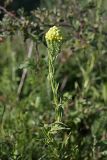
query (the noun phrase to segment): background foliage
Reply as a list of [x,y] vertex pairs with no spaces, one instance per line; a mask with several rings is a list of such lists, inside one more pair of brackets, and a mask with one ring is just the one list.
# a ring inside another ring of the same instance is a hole
[[[0,4],[1,15],[0,28],[0,159],[3,160],[80,160],[106,160],[107,156],[107,43],[107,30],[106,32],[107,25],[106,21],[107,17],[107,13],[106,0],[53,0],[48,1],[45,0],[41,1],[31,1],[35,3],[35,7],[29,6],[30,8],[25,7],[24,1],[1,1]],[[52,101],[52,97],[51,88],[47,78],[48,72],[48,67],[47,48],[44,36],[48,29],[54,25],[59,26],[62,28],[65,38],[63,45],[56,62],[56,79],[59,84],[59,94],[63,101],[63,107],[64,111],[63,120],[59,127],[51,131],[51,125],[54,121],[55,117],[54,107]],[[20,2],[21,4],[14,7],[8,8],[11,4]],[[25,9],[21,9],[22,5]],[[62,123],[66,127],[62,127]]]

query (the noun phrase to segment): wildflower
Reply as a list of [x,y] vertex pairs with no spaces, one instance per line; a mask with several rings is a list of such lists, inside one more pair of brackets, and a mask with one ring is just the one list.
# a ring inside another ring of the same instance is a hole
[[53,100],[56,110],[55,108],[56,112],[56,117],[57,121],[60,121],[61,119],[61,115],[62,117],[61,112],[62,114],[60,107],[61,109],[59,100],[58,95],[58,85],[55,79],[55,62],[59,52],[60,52],[61,47],[63,39],[63,37],[61,31],[58,27],[54,26],[50,28],[48,32],[47,32],[45,36],[48,50],[48,60],[49,72],[48,79],[49,79],[53,94]]
[[54,57],[54,55],[58,55],[58,54],[60,51],[61,46],[63,39],[62,33],[60,29],[58,27],[54,26],[50,28],[48,32],[47,32],[45,36],[48,49],[50,55],[51,53]]
[[61,42],[63,39],[61,32],[59,28],[55,26],[54,26],[50,28],[48,32],[47,32],[45,37],[46,39],[46,41],[52,41]]

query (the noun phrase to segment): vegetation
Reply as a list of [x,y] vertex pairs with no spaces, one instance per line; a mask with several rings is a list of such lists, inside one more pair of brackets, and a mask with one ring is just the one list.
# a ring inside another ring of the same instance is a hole
[[106,0],[49,0],[51,1],[43,0],[40,4],[39,8],[35,9],[28,13],[23,8],[19,8],[16,13],[14,13],[5,8],[8,1],[4,1],[5,5],[0,7],[2,13],[2,17],[0,23],[0,106],[0,160],[107,160],[107,47],[106,43],[107,37],[107,22],[106,24],[107,13]]

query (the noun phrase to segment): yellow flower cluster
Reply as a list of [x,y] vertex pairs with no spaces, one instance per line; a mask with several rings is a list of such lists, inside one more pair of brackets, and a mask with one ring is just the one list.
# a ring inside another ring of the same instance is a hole
[[46,41],[57,41],[61,42],[63,38],[61,32],[59,28],[55,26],[54,26],[50,28],[48,32],[47,32],[45,37],[46,39]]

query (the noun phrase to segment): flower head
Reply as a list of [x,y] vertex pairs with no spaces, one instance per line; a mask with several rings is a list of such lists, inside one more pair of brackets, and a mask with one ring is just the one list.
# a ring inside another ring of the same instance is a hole
[[48,32],[47,32],[45,36],[47,42],[48,41],[52,41],[61,42],[63,39],[63,35],[62,37],[61,31],[58,27],[54,26],[50,28]]

